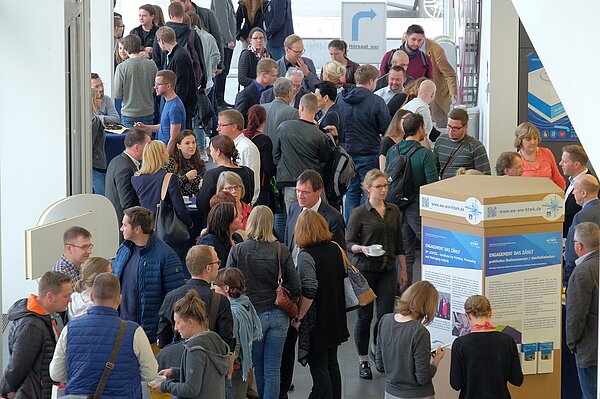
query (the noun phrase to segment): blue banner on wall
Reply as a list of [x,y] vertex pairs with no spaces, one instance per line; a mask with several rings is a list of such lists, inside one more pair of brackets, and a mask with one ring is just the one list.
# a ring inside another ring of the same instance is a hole
[[562,240],[562,236],[560,232],[542,233],[494,237],[488,237],[486,240],[486,277],[550,266],[560,265],[561,261]]
[[535,125],[540,131],[542,140],[547,141],[576,141],[578,139],[571,122],[537,54],[533,52],[528,55],[528,121]]
[[478,236],[472,235],[424,226],[422,239],[423,251],[423,264],[435,266],[439,266],[478,270],[482,270],[482,238]]

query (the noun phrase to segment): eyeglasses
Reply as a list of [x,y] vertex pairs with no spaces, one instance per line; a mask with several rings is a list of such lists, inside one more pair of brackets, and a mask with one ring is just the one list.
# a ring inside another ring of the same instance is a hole
[[220,128],[232,125],[232,123],[228,123],[224,124],[217,124],[217,127]]
[[214,261],[207,264],[206,266],[208,266],[216,264],[220,264],[220,260],[216,260],[218,261]]
[[388,184],[381,184],[383,185],[378,185],[370,186],[378,190],[385,189],[389,188],[388,187]]
[[448,132],[449,131],[458,131],[462,129],[462,128],[466,126],[466,124],[459,127],[455,127],[450,125],[447,125]]
[[229,192],[236,191],[236,192],[241,190],[241,186],[239,185],[235,185],[233,186],[223,187],[222,189],[225,191]]
[[305,49],[301,50],[295,50],[291,48],[287,48],[291,51],[297,55],[301,55],[305,53],[306,50]]
[[89,244],[83,245],[81,246],[70,243],[65,244],[68,245],[81,249],[85,251],[93,249],[94,245],[95,244]]

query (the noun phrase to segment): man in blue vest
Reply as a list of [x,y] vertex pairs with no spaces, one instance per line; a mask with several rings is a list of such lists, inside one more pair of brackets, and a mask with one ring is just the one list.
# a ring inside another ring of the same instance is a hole
[[[118,315],[117,309],[121,301],[119,278],[110,273],[102,273],[95,278],[91,296],[94,306],[88,310],[88,315],[71,321],[63,330],[57,344],[50,367],[50,375],[53,380],[67,382],[65,393],[75,395],[89,395],[94,394],[119,333],[121,321]],[[151,381],[157,374],[158,365],[144,330],[136,322],[128,321],[124,336],[114,365],[101,396],[115,398],[142,398],[141,381]]]

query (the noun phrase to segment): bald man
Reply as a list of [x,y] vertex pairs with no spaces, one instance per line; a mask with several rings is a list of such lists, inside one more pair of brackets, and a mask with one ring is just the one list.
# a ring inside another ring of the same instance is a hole
[[570,229],[569,228],[565,246],[565,262],[564,275],[563,283],[567,282],[575,267],[575,262],[577,255],[574,250],[574,244],[575,226],[583,222],[593,222],[600,225],[600,200],[597,198],[600,190],[598,179],[592,175],[588,174],[582,174],[574,181],[573,194],[578,205],[583,208],[574,216]]
[[393,54],[391,61],[391,65],[388,71],[377,79],[375,91],[377,91],[388,86],[390,77],[389,74],[394,67],[401,67],[405,72],[405,81],[404,85],[410,84],[414,79],[406,74],[407,69],[409,64],[409,57],[405,52],[401,50],[396,50]]
[[439,136],[439,132],[435,135],[431,136],[431,133],[434,128],[431,115],[430,104],[434,101],[436,92],[436,84],[431,80],[425,80],[420,84],[417,97],[405,104],[402,108],[403,109],[419,114],[423,117],[424,120],[426,137],[420,143],[427,148],[431,149],[431,142],[428,137],[431,137],[433,142]]

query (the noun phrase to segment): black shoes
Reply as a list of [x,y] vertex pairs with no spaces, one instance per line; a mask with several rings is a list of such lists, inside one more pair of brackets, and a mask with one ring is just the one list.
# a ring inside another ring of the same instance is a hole
[[363,379],[366,379],[371,380],[373,377],[372,372],[370,366],[370,362],[366,361],[361,361],[359,364],[359,377]]

